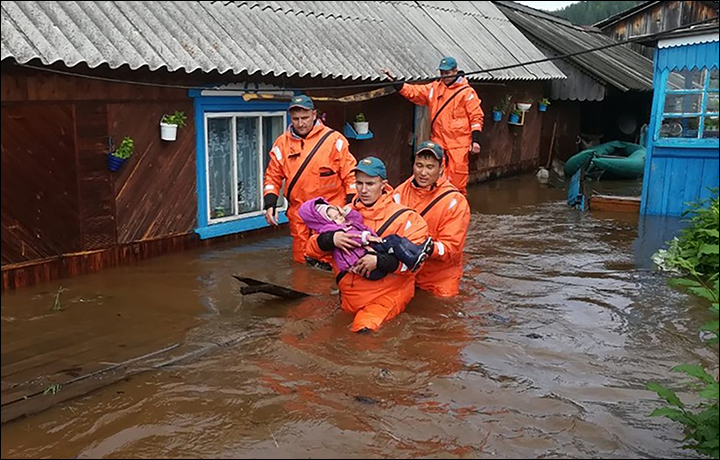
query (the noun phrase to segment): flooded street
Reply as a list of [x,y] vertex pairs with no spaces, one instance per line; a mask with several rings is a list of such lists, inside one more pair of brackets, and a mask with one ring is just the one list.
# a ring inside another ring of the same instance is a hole
[[[654,271],[648,258],[663,240],[671,237],[678,223],[624,214],[584,213],[567,208],[564,190],[546,188],[527,175],[490,182],[468,189],[473,212],[466,250],[466,267],[460,297],[443,301],[419,292],[404,313],[372,335],[349,333],[350,315],[340,311],[332,274],[291,264],[290,238],[283,233],[153,259],[143,263],[2,294],[3,411],[32,387],[42,394],[42,388],[175,345],[210,344],[211,352],[139,373],[31,416],[2,424],[2,458],[29,458],[381,458],[385,457],[500,458],[694,458],[694,452],[681,449],[681,426],[662,418],[648,418],[648,414],[662,403],[645,387],[650,380],[676,387],[681,377],[668,369],[682,363],[710,363],[716,358],[705,350],[695,332],[706,317],[707,308],[666,285],[667,275]],[[262,294],[242,297],[231,274],[249,276],[317,294],[304,300],[287,302]],[[61,308],[52,312],[59,285]],[[47,378],[36,379],[40,368]]]

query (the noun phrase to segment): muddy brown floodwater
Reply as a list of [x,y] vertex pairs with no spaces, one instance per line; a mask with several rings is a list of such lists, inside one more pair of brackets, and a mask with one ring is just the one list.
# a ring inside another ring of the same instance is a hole
[[[290,238],[283,235],[160,257],[140,264],[2,294],[2,355],[3,411],[20,395],[174,345],[214,344],[205,354],[148,370],[2,426],[2,458],[165,458],[169,457],[218,458],[362,458],[401,457],[492,458],[691,458],[693,454],[681,449],[681,426],[647,414],[663,404],[645,387],[648,380],[673,385],[680,380],[668,370],[679,363],[712,363],[695,331],[705,319],[706,307],[666,285],[667,275],[653,269],[648,258],[661,242],[671,236],[678,222],[618,214],[582,213],[566,208],[564,191],[539,186],[531,176],[518,176],[472,187],[469,198],[473,212],[466,251],[466,267],[460,297],[442,301],[419,292],[405,312],[372,336],[349,333],[350,316],[340,310],[333,279],[328,273],[291,264]],[[317,294],[302,301],[284,302],[262,294],[242,297],[232,273],[258,278]],[[58,287],[62,285],[59,311],[52,311]],[[72,383],[60,388],[60,393],[72,390]]]

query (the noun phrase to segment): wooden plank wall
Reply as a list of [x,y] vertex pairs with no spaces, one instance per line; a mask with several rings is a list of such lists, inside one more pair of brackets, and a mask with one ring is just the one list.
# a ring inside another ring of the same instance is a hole
[[54,103],[41,105],[7,106],[3,103],[1,116],[2,142],[2,179],[1,217],[2,264],[26,261],[81,250],[75,147],[73,106],[68,104]]
[[[717,13],[712,7],[701,1],[663,1],[656,4],[603,29],[603,33],[612,37],[619,41],[625,40],[631,37],[655,33],[672,29],[707,19],[717,17]],[[643,54],[650,59],[653,59],[653,48],[634,43],[629,45],[631,49]]]
[[[129,103],[108,104],[109,131],[118,143],[126,134],[134,138],[136,152],[116,175],[114,182],[114,200],[117,210],[117,242],[124,243],[192,232],[195,227],[197,211],[196,200],[195,137],[192,102],[188,99],[173,102]],[[162,141],[159,135],[159,121],[165,113],[170,113],[181,109],[188,117],[186,127],[178,129],[177,140],[172,142]]]
[[88,102],[82,101],[75,104],[76,116],[76,124],[78,143],[77,153],[78,175],[78,190],[80,206],[80,224],[82,236],[82,249],[89,250],[109,247],[117,242],[115,223],[115,207],[111,172],[107,168],[107,154],[109,146],[108,140],[107,111],[106,104],[102,102]]
[[[522,127],[514,127],[507,124],[507,113],[502,122],[492,122],[492,108],[509,92],[513,97],[514,102],[526,97],[537,101],[544,96],[542,83],[513,83],[504,84],[473,85],[482,101],[482,107],[485,114],[485,124],[482,136],[482,154],[470,159],[470,182],[483,180],[505,174],[530,170],[537,166],[539,154],[540,132],[545,114],[538,114],[536,102],[526,117],[526,124]],[[395,187],[412,175],[411,163],[413,131],[423,128],[415,126],[413,104],[398,94],[394,94],[366,102],[345,104],[335,103],[317,103],[316,107],[327,114],[327,125],[342,132],[345,121],[352,122],[359,111],[364,113],[369,121],[373,139],[361,141],[350,140],[351,151],[357,159],[372,155],[378,156],[387,164],[389,182]]]
[[352,123],[358,113],[364,113],[370,124],[369,126],[374,138],[367,140],[358,140],[350,139],[350,150],[357,159],[361,159],[367,156],[376,156],[385,162],[388,172],[388,178],[391,185],[397,186],[411,174],[410,158],[412,151],[410,142],[413,130],[413,106],[397,93],[369,101],[345,104],[332,102],[318,103],[317,109],[327,114],[326,124],[342,133],[345,122]]
[[[537,102],[545,95],[541,82],[528,83],[491,84],[475,86],[481,101],[485,116],[481,142],[481,155],[470,157],[470,172],[469,183],[481,182],[490,178],[531,170],[538,166],[540,150],[540,135],[546,114],[538,113]],[[502,120],[498,122],[492,121],[492,111],[494,106],[499,104],[507,93],[511,95],[511,105],[509,110],[513,109],[516,102],[530,99],[534,101],[532,108],[527,112],[524,126],[508,125],[509,113],[505,113]]]
[[[3,289],[66,275],[93,271],[98,267],[115,265],[138,257],[137,248],[129,251],[118,244],[148,241],[148,253],[178,250],[177,243],[161,242],[165,238],[181,235],[192,242],[196,216],[195,144],[192,100],[184,89],[132,85],[46,73],[2,65],[2,265],[4,281]],[[108,142],[111,136],[116,146],[127,134],[135,139],[136,153],[117,174],[107,169]],[[162,115],[180,109],[188,115],[187,126],[180,130],[176,142],[162,142],[159,135],[159,122]],[[25,266],[34,262],[36,266],[33,270]],[[91,251],[110,248],[114,251]],[[79,253],[82,257],[68,254]]]

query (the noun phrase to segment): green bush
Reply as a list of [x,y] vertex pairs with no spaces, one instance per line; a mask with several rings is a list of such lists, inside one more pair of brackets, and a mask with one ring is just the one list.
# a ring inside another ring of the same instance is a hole
[[677,269],[684,273],[707,278],[713,274],[717,273],[720,265],[719,259],[720,247],[719,222],[718,189],[713,190],[714,197],[692,204],[689,210],[684,213],[691,225],[681,231],[679,236],[670,243],[668,250],[660,250],[652,259],[666,268]]
[[[699,328],[711,336],[705,343],[711,347],[716,347],[718,342],[720,310],[718,306],[719,292],[719,269],[718,251],[719,243],[718,194],[717,189],[713,191],[714,197],[694,204],[686,214],[689,218],[690,226],[682,230],[680,236],[674,239],[667,251],[658,251],[652,259],[667,268],[679,269],[686,277],[671,279],[671,285],[684,288],[689,292],[710,302],[711,319]],[[718,405],[718,381],[699,365],[682,364],[673,368],[672,371],[685,373],[698,381],[695,390],[702,401],[695,411],[689,410],[673,391],[657,383],[649,383],[648,387],[671,405],[653,410],[650,416],[663,416],[685,425],[685,442],[684,447],[713,458],[720,458],[719,443],[719,421],[720,415]]]

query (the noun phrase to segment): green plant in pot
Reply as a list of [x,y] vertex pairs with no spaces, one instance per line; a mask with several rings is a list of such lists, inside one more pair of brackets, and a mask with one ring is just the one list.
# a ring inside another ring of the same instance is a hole
[[522,115],[522,111],[521,110],[516,108],[510,112],[510,116],[508,122],[512,124],[518,124]]
[[548,98],[542,98],[538,103],[538,108],[540,112],[544,112],[546,111],[548,106],[552,104],[551,103]]
[[178,127],[184,127],[186,124],[186,115],[181,111],[176,111],[172,114],[165,114],[162,118],[160,123],[161,131],[161,140],[172,141],[176,140],[177,132]]
[[353,124],[353,128],[354,128],[357,134],[367,134],[369,131],[369,123],[366,118],[363,112],[358,113]]
[[108,166],[111,171],[118,171],[124,163],[134,152],[134,142],[132,138],[128,136],[125,136],[122,141],[115,151],[110,153],[108,157]]
[[492,116],[494,121],[501,121],[503,116],[509,108],[511,101],[512,96],[510,94],[506,94],[500,102],[493,107],[493,112]]

